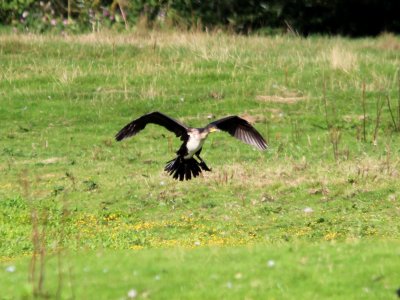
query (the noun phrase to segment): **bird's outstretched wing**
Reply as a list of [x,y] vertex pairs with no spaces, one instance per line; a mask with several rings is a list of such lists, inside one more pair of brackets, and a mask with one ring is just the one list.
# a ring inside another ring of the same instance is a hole
[[212,126],[212,125],[216,126],[220,130],[228,132],[232,136],[250,145],[254,146],[260,150],[266,150],[268,146],[266,142],[259,132],[247,121],[237,116],[229,116],[224,118],[223,118],[210,123],[208,126]]
[[117,141],[121,141],[125,138],[136,135],[139,132],[145,128],[147,124],[156,124],[164,127],[170,131],[175,133],[176,136],[182,139],[186,138],[187,134],[187,127],[183,124],[171,118],[166,115],[156,111],[157,112],[152,112],[144,115],[134,120],[121,129],[116,135],[115,137]]

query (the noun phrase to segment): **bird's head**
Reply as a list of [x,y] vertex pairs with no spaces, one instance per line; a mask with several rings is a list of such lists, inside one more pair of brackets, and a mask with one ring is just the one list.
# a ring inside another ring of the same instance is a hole
[[215,125],[211,124],[208,126],[208,132],[210,133],[220,131]]

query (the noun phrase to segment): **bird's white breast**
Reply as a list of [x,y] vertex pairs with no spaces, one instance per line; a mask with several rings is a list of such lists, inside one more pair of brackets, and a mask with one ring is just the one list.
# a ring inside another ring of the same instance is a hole
[[187,143],[186,145],[188,152],[188,154],[183,158],[187,159],[192,157],[202,146],[205,140],[206,139],[202,139],[198,134],[189,134],[189,138]]

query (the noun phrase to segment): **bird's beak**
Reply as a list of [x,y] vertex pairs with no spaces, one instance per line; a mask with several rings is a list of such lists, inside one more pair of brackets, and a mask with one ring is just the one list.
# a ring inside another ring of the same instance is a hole
[[217,128],[215,127],[211,127],[213,128],[210,128],[210,132],[216,132],[221,131]]

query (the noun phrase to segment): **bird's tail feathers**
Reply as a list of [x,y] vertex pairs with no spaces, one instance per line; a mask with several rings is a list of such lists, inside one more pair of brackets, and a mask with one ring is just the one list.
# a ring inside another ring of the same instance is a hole
[[203,166],[199,164],[199,162],[195,159],[193,157],[189,159],[185,159],[179,156],[174,159],[170,161],[168,161],[166,165],[164,170],[168,172],[174,179],[182,181],[185,180],[189,180],[198,176],[202,172]]

